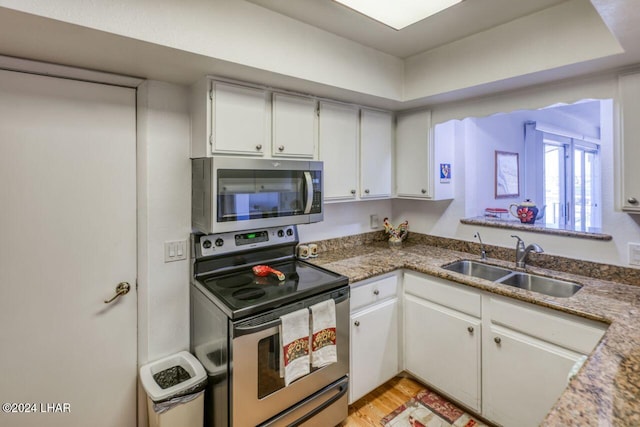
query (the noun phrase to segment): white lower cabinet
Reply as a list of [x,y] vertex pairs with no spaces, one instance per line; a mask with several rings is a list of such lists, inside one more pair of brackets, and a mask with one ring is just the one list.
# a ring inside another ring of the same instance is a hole
[[405,370],[467,407],[479,413],[489,420],[503,426],[538,426],[567,385],[567,377],[571,369],[581,356],[590,354],[604,334],[607,325],[564,313],[481,291],[473,288],[415,272],[404,272],[404,360]]
[[491,326],[488,332],[483,353],[483,416],[503,426],[538,426],[544,418],[567,385],[567,374],[581,355],[571,351],[498,326]]
[[[369,392],[392,378],[400,372],[399,352],[401,332],[399,318],[399,305],[397,295],[397,276],[393,276],[352,285],[353,289],[351,301],[353,307],[358,307],[351,313],[350,346],[350,370],[349,403],[354,402]],[[387,299],[379,300],[380,296]]]
[[405,370],[475,410],[480,412],[480,378],[481,320],[410,295],[405,295],[404,301],[405,355]]

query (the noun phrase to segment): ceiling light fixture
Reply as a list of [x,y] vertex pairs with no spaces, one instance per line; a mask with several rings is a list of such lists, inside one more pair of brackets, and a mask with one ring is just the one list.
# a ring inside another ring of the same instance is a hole
[[394,29],[399,30],[424,19],[456,4],[463,0],[333,0],[366,16],[382,23]]

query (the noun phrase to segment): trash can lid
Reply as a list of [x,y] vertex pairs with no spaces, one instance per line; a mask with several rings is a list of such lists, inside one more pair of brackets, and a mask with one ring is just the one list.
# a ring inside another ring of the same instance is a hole
[[[184,391],[206,380],[206,373],[202,365],[193,355],[186,351],[177,353],[144,365],[140,369],[140,380],[148,396],[155,402],[166,400],[176,396],[182,395]],[[158,383],[159,378],[163,376],[170,376],[172,375],[176,376],[166,381],[162,381],[162,385]]]

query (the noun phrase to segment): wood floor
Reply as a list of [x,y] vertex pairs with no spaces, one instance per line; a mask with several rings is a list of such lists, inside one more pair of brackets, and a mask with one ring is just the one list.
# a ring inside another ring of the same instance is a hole
[[349,407],[349,414],[346,420],[341,423],[339,427],[363,427],[370,426],[381,427],[380,420],[401,405],[413,397],[421,390],[426,387],[410,378],[396,377],[369,393]]

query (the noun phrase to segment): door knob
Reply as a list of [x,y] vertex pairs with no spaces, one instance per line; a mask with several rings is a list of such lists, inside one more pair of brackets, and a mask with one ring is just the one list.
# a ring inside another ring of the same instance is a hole
[[280,152],[284,151],[285,147],[282,145],[281,144],[278,148],[278,149]]
[[424,194],[426,194],[427,190],[426,192],[426,189],[421,189],[421,193]]
[[365,189],[364,193],[365,191],[365,194],[369,194],[370,192],[370,190],[369,189]]
[[495,343],[497,344],[501,344],[501,338],[499,337],[495,337],[494,340]]
[[378,291],[377,289],[373,291],[373,294],[377,296],[378,294],[379,296],[379,289]]
[[262,150],[262,146],[263,145],[259,144],[257,145],[256,146],[256,150],[258,151]]
[[357,328],[360,324],[360,322],[356,320],[354,323],[354,324]]
[[116,292],[114,296],[110,299],[104,301],[105,304],[109,304],[115,300],[119,297],[126,294],[130,291],[130,284],[126,282],[122,282],[117,285],[115,290]]
[[638,200],[634,197],[629,197],[627,200],[628,203],[631,204],[637,204],[638,202]]
[[467,329],[469,333],[473,333],[474,332],[474,328],[471,326],[470,325]]

